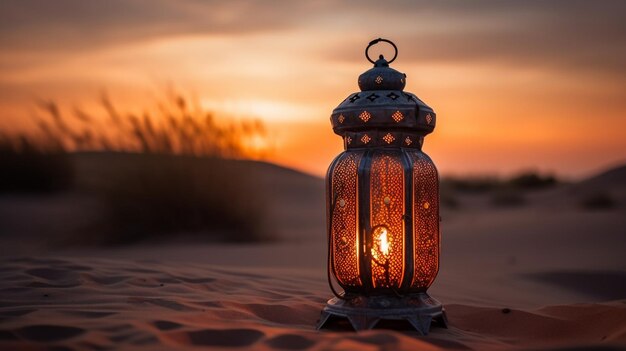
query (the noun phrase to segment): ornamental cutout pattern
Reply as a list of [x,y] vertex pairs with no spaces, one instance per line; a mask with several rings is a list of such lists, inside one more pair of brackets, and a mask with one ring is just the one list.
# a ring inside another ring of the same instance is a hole
[[433,117],[429,114],[431,113],[428,113],[425,118],[426,122],[426,123],[430,125],[431,121],[432,123]]
[[382,139],[388,144],[391,144],[395,139],[391,133],[387,133]]
[[370,113],[366,111],[363,111],[359,116],[359,118],[365,122],[368,122],[372,117]]
[[399,111],[395,111],[391,116],[392,118],[395,122],[399,122],[404,119],[404,115]]

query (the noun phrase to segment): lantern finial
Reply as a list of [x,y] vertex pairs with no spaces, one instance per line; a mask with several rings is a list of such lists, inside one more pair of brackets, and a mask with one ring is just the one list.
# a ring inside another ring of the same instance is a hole
[[[370,42],[365,51],[365,55],[368,60],[375,65],[373,68],[365,72],[359,76],[358,83],[361,91],[382,90],[403,90],[406,83],[406,75],[389,67],[389,64],[396,59],[398,52],[396,45],[392,41],[385,39],[379,38]],[[374,61],[369,57],[369,48],[380,42],[386,42],[393,46],[395,51],[392,59],[387,61],[381,53],[378,60]]]

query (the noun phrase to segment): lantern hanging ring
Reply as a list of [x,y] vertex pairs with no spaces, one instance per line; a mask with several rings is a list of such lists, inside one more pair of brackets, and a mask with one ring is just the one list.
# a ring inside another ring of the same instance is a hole
[[365,51],[365,55],[369,62],[375,64],[375,61],[370,58],[368,52],[371,46],[375,45],[380,42],[385,42],[391,45],[394,49],[394,55],[392,59],[388,61],[388,63],[392,63],[396,58],[398,53],[398,50],[395,44],[391,41],[387,39],[379,38],[378,39],[372,40],[366,48]]

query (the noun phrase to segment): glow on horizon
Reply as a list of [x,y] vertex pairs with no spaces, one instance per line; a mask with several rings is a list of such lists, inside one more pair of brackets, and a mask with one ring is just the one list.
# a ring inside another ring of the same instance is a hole
[[[626,160],[625,80],[608,66],[586,62],[601,53],[597,49],[592,56],[580,56],[576,62],[565,51],[559,61],[550,62],[563,48],[550,53],[542,61],[535,58],[541,51],[527,53],[529,64],[511,47],[509,52],[502,49],[498,29],[503,28],[528,38],[540,39],[526,21],[552,25],[544,10],[554,11],[549,5],[535,4],[520,18],[507,9],[515,3],[501,2],[500,15],[492,17],[486,12],[466,14],[466,10],[436,4],[423,13],[410,6],[406,11],[390,5],[395,21],[382,23],[374,21],[382,15],[375,6],[365,5],[349,18],[318,5],[289,4],[302,12],[299,21],[277,28],[255,17],[256,12],[244,13],[226,6],[224,10],[243,24],[260,20],[263,28],[233,33],[216,29],[213,33],[178,32],[122,40],[113,35],[100,45],[83,44],[78,49],[62,47],[67,31],[54,32],[43,26],[46,39],[55,38],[59,45],[40,50],[35,45],[3,50],[0,64],[0,130],[27,128],[36,98],[52,99],[69,111],[75,106],[97,111],[97,98],[106,89],[121,110],[137,111],[153,105],[164,83],[171,82],[180,92],[192,94],[201,107],[214,111],[218,118],[249,118],[262,120],[267,130],[268,141],[254,140],[246,144],[255,149],[269,148],[266,160],[322,176],[329,163],[342,149],[341,139],[332,132],[328,119],[332,110],[351,93],[358,91],[357,76],[372,66],[362,56],[368,41],[379,36],[388,36],[401,48],[398,59],[392,66],[408,75],[406,90],[416,94],[438,113],[438,124],[434,132],[426,138],[424,149],[435,161],[442,173],[485,173],[506,174],[529,169],[554,172],[572,177],[580,177]],[[545,33],[553,46],[568,42],[563,33]],[[606,62],[611,63],[615,46],[606,44]],[[413,41],[416,36],[428,42],[428,52]],[[474,57],[476,48],[493,54]],[[94,28],[106,35],[111,27]],[[459,40],[452,43],[439,38]],[[510,22],[502,16],[514,16]]]
[[217,100],[202,99],[199,104],[204,108],[211,111],[216,111],[220,114],[224,114],[233,118],[245,120],[257,118],[267,123],[271,124],[283,122],[291,122],[313,117],[319,109],[314,106],[310,106],[283,101],[256,99],[243,99]]

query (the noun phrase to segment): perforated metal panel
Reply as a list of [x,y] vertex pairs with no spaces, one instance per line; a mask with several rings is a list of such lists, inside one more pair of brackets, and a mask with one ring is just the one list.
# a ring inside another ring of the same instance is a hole
[[331,199],[335,205],[331,204],[332,214],[331,241],[334,273],[339,283],[345,286],[360,286],[361,282],[358,261],[359,246],[358,237],[358,192],[357,188],[358,182],[358,166],[363,154],[362,152],[346,152],[340,157],[331,173]]
[[[404,228],[403,224],[404,204],[404,176],[403,167],[400,159],[401,151],[380,151],[373,156],[370,174],[371,183],[370,187],[371,225],[373,229],[371,233],[371,252],[372,256],[371,265],[373,287],[396,288],[400,287],[404,273]],[[386,235],[386,243],[381,242],[380,233],[376,228],[384,228]],[[383,249],[386,244],[387,250]]]
[[426,289],[432,284],[437,274],[439,266],[439,244],[440,238],[439,233],[439,187],[438,174],[434,164],[428,156],[420,152],[410,152],[413,162],[413,187],[412,191],[413,201],[414,250],[414,273],[411,288]]

